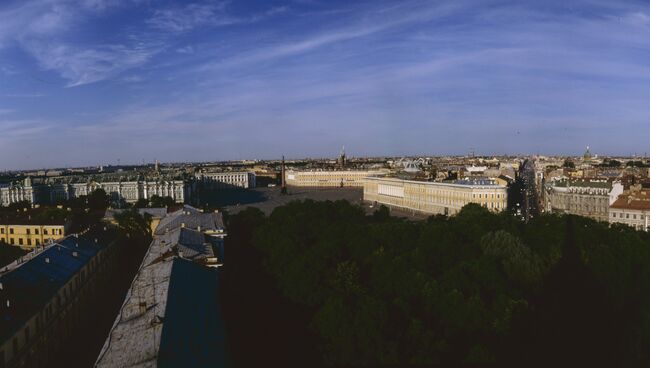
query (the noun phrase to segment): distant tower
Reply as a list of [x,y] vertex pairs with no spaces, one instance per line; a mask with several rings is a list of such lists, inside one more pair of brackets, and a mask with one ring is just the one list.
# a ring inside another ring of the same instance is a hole
[[157,159],[155,162],[155,171],[158,172],[159,172],[159,162]]
[[281,173],[281,193],[286,195],[287,191],[285,177],[285,160],[284,156],[282,156]]
[[345,147],[343,146],[339,156],[338,163],[340,167],[341,168],[345,168],[346,164],[346,160]]
[[583,156],[584,160],[589,160],[593,157],[590,151],[590,148],[587,144],[586,149],[586,150]]

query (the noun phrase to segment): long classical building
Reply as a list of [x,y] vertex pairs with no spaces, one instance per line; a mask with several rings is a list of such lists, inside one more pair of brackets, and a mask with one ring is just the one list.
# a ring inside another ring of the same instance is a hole
[[110,277],[116,266],[116,249],[119,245],[111,240],[115,238],[110,231],[97,230],[81,235],[71,235],[45,247],[41,246],[0,270],[0,367],[50,367],[50,358],[68,346],[81,322],[92,317],[94,297],[112,281]]
[[592,218],[601,221],[608,221],[609,217],[609,208],[611,204],[615,202],[624,189],[621,183],[606,179],[571,179],[563,178],[546,184],[545,192],[545,210],[549,213],[560,213],[577,215]]
[[286,172],[286,183],[288,186],[301,187],[364,187],[365,178],[372,176],[381,175],[388,173],[385,171],[354,170],[311,171],[295,171],[291,170]]
[[141,199],[149,199],[154,195],[173,198],[176,203],[185,203],[190,194],[190,187],[183,180],[149,180],[102,182],[91,181],[83,183],[67,183],[33,184],[28,177],[23,183],[13,183],[8,186],[0,187],[0,206],[8,206],[16,202],[26,201],[31,204],[54,203],[59,200],[67,200],[90,194],[97,189],[103,188],[113,201],[123,200],[129,203],[134,203]]
[[237,188],[256,188],[256,174],[252,172],[201,172],[196,174],[196,178],[202,183],[212,189]]
[[494,179],[474,179],[458,180],[452,183],[431,182],[408,180],[384,177],[368,177],[365,182],[363,197],[365,201],[386,205],[391,207],[423,214],[436,214],[453,215],[459,212],[462,207],[470,203],[477,203],[495,212],[504,211],[507,207],[507,187],[498,184]]
[[222,367],[227,365],[225,335],[220,313],[217,266],[223,263],[223,240],[226,235],[221,213],[204,213],[190,206],[185,206],[180,210],[169,214],[160,221],[148,250],[128,292],[118,316],[95,363],[95,367],[121,368],[126,367]]

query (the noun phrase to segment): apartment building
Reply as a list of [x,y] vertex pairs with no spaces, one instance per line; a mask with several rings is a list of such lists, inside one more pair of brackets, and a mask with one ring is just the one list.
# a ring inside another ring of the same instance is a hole
[[609,217],[609,206],[616,201],[619,195],[623,193],[624,188],[622,184],[611,179],[601,179],[597,178],[587,179],[574,179],[562,178],[546,184],[544,196],[545,204],[545,209],[547,213],[560,213],[577,215],[592,218],[601,221],[608,221]]
[[57,224],[50,224],[46,225],[27,222],[20,224],[0,224],[0,241],[29,250],[39,246],[53,242],[55,240],[66,236],[68,225],[62,222]]
[[89,315],[92,311],[91,305],[98,292],[103,289],[110,280],[110,274],[115,268],[115,251],[111,231],[97,230],[81,235],[70,235],[50,245],[38,247],[28,254],[0,270],[0,367],[48,367],[48,359],[65,347],[66,342],[80,326],[78,322]]
[[641,189],[627,192],[619,196],[615,202],[609,207],[609,222],[624,224],[639,230],[648,231],[650,223],[650,190],[645,190]]

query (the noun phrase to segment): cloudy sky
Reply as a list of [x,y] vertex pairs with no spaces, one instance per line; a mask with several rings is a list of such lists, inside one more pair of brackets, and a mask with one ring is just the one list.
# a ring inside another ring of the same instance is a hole
[[642,154],[650,149],[650,3],[600,0],[588,1],[343,1],[319,0],[266,1],[65,0],[0,0],[0,170],[134,162],[209,160],[318,156],[335,156],[343,144],[351,155],[464,154],[471,150],[483,154],[521,153],[580,154],[588,144],[598,154]]

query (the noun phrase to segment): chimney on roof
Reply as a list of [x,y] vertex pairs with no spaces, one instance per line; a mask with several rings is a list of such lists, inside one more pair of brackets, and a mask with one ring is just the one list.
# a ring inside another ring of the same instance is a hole
[[199,226],[201,225],[197,226],[197,231],[199,231],[200,233],[201,229],[201,226]]
[[6,304],[7,308],[11,307],[10,306],[10,301],[11,300],[7,299]]
[[46,257],[45,259],[45,263],[48,263],[49,265],[50,261],[49,257]]
[[185,228],[185,224],[183,221],[181,224],[181,228]]
[[77,258],[78,256],[78,252],[75,251],[72,253],[73,257]]

